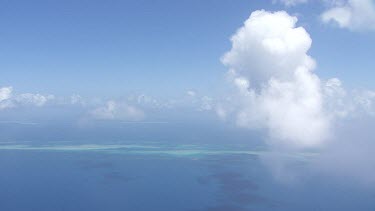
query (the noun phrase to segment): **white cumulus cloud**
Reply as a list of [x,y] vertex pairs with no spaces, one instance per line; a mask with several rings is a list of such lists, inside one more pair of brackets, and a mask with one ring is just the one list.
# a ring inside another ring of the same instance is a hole
[[196,93],[192,90],[188,90],[186,93],[187,95],[191,97],[195,97],[196,95]]
[[252,13],[241,28],[231,37],[232,49],[223,56],[222,61],[230,69],[229,73],[235,86],[237,86],[241,104],[237,114],[237,121],[239,125],[252,128],[266,128],[273,141],[295,147],[311,147],[318,146],[330,136],[329,132],[331,123],[330,116],[325,112],[323,99],[322,82],[313,72],[316,63],[307,53],[311,46],[312,40],[303,27],[296,27],[297,18],[290,15],[283,11],[271,13],[263,10],[259,10]]
[[13,91],[12,87],[3,87],[1,88],[0,89],[0,110],[3,109],[10,107],[12,107],[12,103],[8,100],[11,98],[12,94],[12,89]]
[[26,93],[18,95],[14,98],[14,102],[18,104],[27,105],[42,106],[46,104],[49,100],[53,100],[55,97],[52,95],[45,95],[29,93]]
[[12,87],[4,87],[0,88],[0,101],[3,101],[9,99],[11,96],[12,91]]
[[45,105],[46,103],[55,99],[54,95],[44,95],[36,93],[23,93],[21,94],[13,93],[13,88],[11,87],[2,87],[4,88],[0,88],[0,109],[12,108],[20,106],[36,106],[40,107]]
[[145,115],[143,111],[133,106],[129,105],[125,103],[120,103],[113,101],[109,101],[103,106],[95,109],[90,112],[90,113],[93,118],[105,120],[120,120],[133,121],[137,121],[143,119]]
[[375,30],[375,0],[348,0],[343,2],[343,1],[334,2],[333,7],[322,13],[321,20],[325,23],[336,23],[340,27],[349,29],[355,31]]

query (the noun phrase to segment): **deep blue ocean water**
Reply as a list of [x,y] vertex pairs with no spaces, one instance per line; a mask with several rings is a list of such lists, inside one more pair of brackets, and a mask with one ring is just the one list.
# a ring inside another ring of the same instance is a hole
[[[29,129],[37,126],[10,126],[7,131],[3,128],[2,141],[0,145],[0,211],[49,211],[53,210],[78,211],[86,210],[141,211],[152,210],[159,211],[217,211],[274,210],[296,211],[307,210],[375,210],[375,190],[370,187],[359,186],[351,182],[350,178],[344,178],[340,180],[312,172],[305,168],[305,162],[299,161],[288,167],[287,171],[298,172],[298,180],[279,179],[278,171],[267,166],[257,153],[263,147],[255,144],[246,144],[246,134],[239,135],[238,130],[231,141],[226,141],[229,131],[224,131],[227,135],[220,135],[220,131],[214,134],[209,130],[195,129],[191,126],[196,133],[182,135],[177,128],[167,136],[162,128],[152,130],[143,125],[138,126],[127,126],[126,130],[114,131],[111,136],[104,132],[93,135],[95,129],[79,132],[61,128],[42,134],[43,128]],[[15,137],[15,131],[23,131],[16,141],[8,137]],[[149,135],[138,132],[147,130]]]
[[149,155],[137,155],[109,154],[101,152],[72,152],[36,150],[27,151],[19,150],[2,150],[0,154],[0,165],[1,169],[0,180],[0,210],[131,210],[185,210],[189,211],[210,210],[374,210],[374,191],[364,191],[325,181],[320,178],[310,178],[303,183],[293,184],[284,184],[275,180],[266,167],[254,155],[214,155],[197,158],[193,156]]

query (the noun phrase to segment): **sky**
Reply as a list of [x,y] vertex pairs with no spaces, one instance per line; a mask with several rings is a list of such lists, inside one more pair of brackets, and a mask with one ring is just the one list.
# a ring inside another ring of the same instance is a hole
[[[219,1],[209,0],[105,1],[93,0],[69,1],[40,0],[32,1],[0,1],[0,122],[25,125],[36,124],[43,121],[51,125],[60,121],[66,121],[79,128],[89,127],[93,122],[162,124],[166,122],[189,122],[210,125],[219,129],[221,123],[231,127],[238,127],[255,134],[263,134],[262,140],[273,152],[319,150],[323,153],[321,163],[330,160],[334,166],[350,155],[357,157],[342,165],[340,170],[351,175],[353,168],[364,173],[352,175],[367,182],[375,183],[369,176],[375,173],[372,169],[375,160],[367,148],[373,146],[371,126],[374,122],[375,106],[374,67],[373,50],[375,46],[375,2],[371,0],[275,0],[265,1],[225,0]],[[355,136],[362,137],[360,144],[356,144]],[[358,163],[368,162],[358,170]]]
[[314,2],[292,6],[285,6],[282,2],[233,0],[213,1],[172,1],[168,0],[152,1],[81,1],[55,1],[51,0],[21,1],[1,1],[0,18],[1,33],[0,66],[1,72],[0,85],[11,86],[18,92],[28,92],[69,96],[75,94],[91,97],[118,97],[135,93],[143,93],[155,96],[177,97],[189,90],[193,90],[212,95],[220,95],[224,88],[223,79],[226,69],[219,60],[230,47],[229,38],[255,10],[262,9],[272,11],[285,10],[299,18],[298,25],[303,26],[308,30],[314,41],[310,53],[318,62],[317,71],[323,78],[340,77],[347,86],[374,89],[372,68],[375,62],[370,55],[375,44],[373,33],[367,32],[353,33],[349,31],[323,24],[318,17],[327,8],[326,4]]

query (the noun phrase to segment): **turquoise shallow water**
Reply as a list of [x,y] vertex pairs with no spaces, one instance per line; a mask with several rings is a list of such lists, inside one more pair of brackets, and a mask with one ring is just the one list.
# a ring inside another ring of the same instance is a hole
[[[202,157],[216,155],[260,155],[268,153],[266,149],[258,148],[251,150],[241,146],[221,146],[221,147],[206,145],[186,145],[148,144],[141,145],[139,144],[95,144],[67,145],[69,144],[61,145],[32,145],[25,143],[18,144],[0,143],[0,150],[36,151],[45,151],[68,152],[89,152],[131,155],[152,155],[182,157]],[[302,153],[286,153],[282,156],[293,158],[297,160],[307,160],[312,159],[319,153],[306,152]]]

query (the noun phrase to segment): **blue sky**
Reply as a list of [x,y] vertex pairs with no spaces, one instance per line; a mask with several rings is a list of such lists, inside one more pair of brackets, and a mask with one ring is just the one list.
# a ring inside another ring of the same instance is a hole
[[347,30],[322,24],[318,17],[325,8],[324,4],[316,3],[304,4],[286,8],[282,3],[272,3],[272,1],[244,1],[236,0],[210,1],[173,1],[169,0],[157,1],[49,1],[45,0],[27,1],[2,1],[0,12],[1,41],[0,56],[1,60],[0,67],[1,71],[0,84],[4,86],[11,86],[18,92],[50,93],[56,95],[66,95],[77,94],[93,97],[118,97],[136,93],[146,93],[150,95],[169,97],[183,95],[188,89],[211,95],[220,95],[225,86],[224,76],[227,70],[219,60],[231,45],[229,38],[248,17],[253,10],[264,9],[271,11],[286,10],[291,14],[297,14],[299,20],[297,24],[305,27],[313,39],[312,47],[310,53],[318,63],[317,73],[323,78],[339,77],[346,86],[373,89],[374,68],[375,62],[371,57],[372,49],[375,49],[375,36],[370,32],[353,33]]

